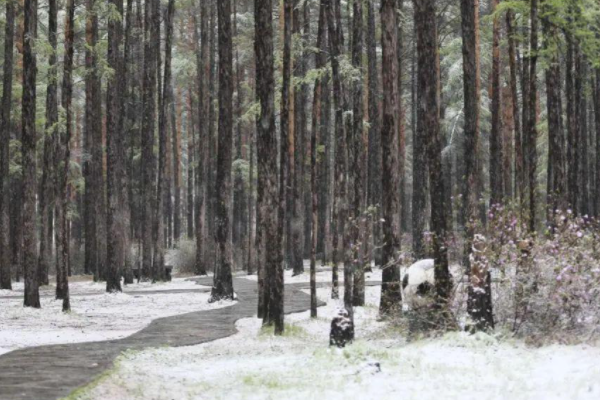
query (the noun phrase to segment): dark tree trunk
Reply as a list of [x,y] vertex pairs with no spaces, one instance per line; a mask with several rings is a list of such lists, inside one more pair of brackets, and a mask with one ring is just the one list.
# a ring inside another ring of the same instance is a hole
[[71,119],[72,115],[71,105],[72,101],[72,75],[74,60],[74,24],[75,0],[68,0],[66,7],[67,16],[65,26],[65,42],[64,69],[62,86],[61,101],[66,116],[65,129],[60,138],[60,149],[58,153],[62,159],[62,164],[57,174],[56,183],[58,190],[56,209],[56,225],[57,275],[56,298],[63,300],[63,311],[70,311],[70,300],[68,280],[69,272],[69,225],[67,209],[68,209],[69,195],[68,179],[70,155],[70,145],[72,125]]
[[588,178],[589,173],[588,158],[589,145],[587,123],[587,94],[586,85],[588,78],[588,66],[586,57],[583,54],[583,49],[578,54],[576,62],[575,87],[576,87],[576,105],[577,109],[576,113],[576,117],[578,121],[579,138],[579,142],[577,150],[577,158],[579,159],[578,170],[578,185],[580,193],[580,197],[578,209],[581,216],[589,215],[589,201]]
[[142,244],[142,266],[140,276],[142,280],[149,280],[152,274],[153,240],[152,234],[154,223],[155,181],[155,159],[153,151],[155,141],[154,136],[155,129],[158,56],[158,41],[155,40],[158,35],[158,27],[155,22],[156,12],[156,0],[148,0],[145,5],[145,34],[144,51],[143,114],[141,137],[142,179],[142,209],[142,230],[141,234]]
[[[464,195],[464,213],[466,217],[465,257],[464,261],[468,271],[470,283],[468,289],[468,312],[474,322],[474,329],[483,330],[493,327],[493,318],[491,312],[491,298],[488,291],[482,290],[482,285],[485,281],[487,272],[481,263],[471,264],[473,249],[475,227],[478,218],[477,205],[477,182],[479,178],[479,169],[477,155],[480,137],[479,128],[480,107],[479,88],[480,69],[479,64],[479,5],[477,0],[462,0],[461,5],[463,48],[463,68],[464,78],[465,140],[464,157],[466,181],[466,191]],[[493,107],[499,107],[492,111],[498,114],[493,116],[493,123],[500,124],[500,108],[499,99],[494,96],[500,96],[499,75],[499,30],[497,18],[494,22],[494,36],[492,81],[494,101]],[[501,183],[496,182],[496,196],[492,203],[502,200],[502,188]],[[500,135],[500,127],[496,125],[494,134]],[[501,168],[501,165],[495,165],[494,168]],[[499,3],[494,2],[494,8]],[[497,164],[502,161],[494,160]],[[501,157],[497,153],[494,157]]]
[[[123,127],[123,111],[124,103],[122,93],[122,87],[124,87],[124,67],[122,55],[120,50],[123,34],[121,20],[110,19],[108,23],[108,64],[116,72],[108,82],[106,106],[107,130],[107,193],[108,197],[107,220],[107,251],[106,288],[107,292],[121,292],[120,278],[125,268],[125,255],[128,250],[126,209],[123,194],[124,189],[127,185],[125,166],[125,138],[122,133]],[[122,15],[123,11],[123,0],[111,0],[114,9]]]
[[397,17],[395,7],[395,0],[382,0],[381,6],[382,48],[382,71],[383,105],[381,137],[382,172],[382,225],[383,237],[382,260],[383,273],[382,278],[382,289],[380,307],[380,314],[386,314],[401,310],[401,299],[399,261],[400,242],[399,233],[399,179],[398,175],[399,169],[397,123],[398,85],[397,24]]
[[[492,123],[490,137],[490,164],[489,168],[490,180],[490,205],[495,205],[503,203],[504,194],[503,187],[504,187],[502,169],[503,152],[502,133],[501,89],[500,82],[501,65],[500,64],[500,27],[499,18],[497,15],[493,20],[492,61],[491,86],[492,96],[492,106],[491,104]],[[499,0],[493,0],[492,5],[493,13],[498,6]],[[465,107],[466,112],[470,111]]]
[[23,83],[22,106],[22,124],[23,208],[22,222],[23,232],[23,262],[25,279],[24,300],[24,306],[29,307],[40,308],[38,261],[36,225],[36,141],[37,141],[35,124],[36,118],[36,77],[37,73],[36,54],[33,49],[36,37],[37,13],[37,0],[24,0],[23,37]]
[[94,274],[94,280],[104,280],[105,274],[102,254],[103,250],[102,245],[104,241],[101,237],[103,220],[102,222],[103,203],[102,198],[104,194],[102,134],[101,97],[101,81],[96,51],[94,51],[98,38],[98,17],[94,9],[96,0],[88,0],[86,6],[89,12],[86,24],[86,68],[87,72],[85,80],[86,92],[86,121],[85,125],[86,133],[87,151],[90,156],[90,160],[87,164],[86,185],[86,263],[86,270]]
[[[340,236],[343,236],[346,217],[346,184],[345,180],[346,166],[345,132],[342,100],[343,96],[339,62],[338,58],[341,54],[342,45],[341,40],[341,19],[336,11],[340,3],[334,4],[340,0],[324,0],[328,13],[328,31],[330,46],[330,54],[332,74],[333,98],[333,104],[335,119],[335,134],[334,190],[333,207],[333,217],[331,225],[332,239],[332,298],[338,298],[338,266],[341,259],[340,248]],[[345,293],[350,290],[350,282],[345,282]]]
[[[155,199],[153,236],[154,242],[153,273],[153,281],[163,281],[166,279],[165,270],[165,262],[164,211],[165,193],[167,189],[167,153],[168,143],[167,120],[167,113],[169,102],[173,100],[170,94],[169,87],[171,83],[171,52],[173,33],[173,21],[175,10],[174,0],[169,0],[165,22],[165,48],[164,71],[162,91],[159,104],[160,108],[159,113],[158,136],[159,148],[158,171],[158,175]],[[160,19],[160,3],[156,5],[158,9]]]
[[[413,148],[413,155],[412,168],[413,172],[412,189],[412,249],[413,257],[418,260],[425,257],[425,246],[423,234],[425,230],[426,202],[428,182],[427,173],[426,143],[425,134],[421,121],[418,117],[418,105],[421,101],[422,94],[417,87],[417,80],[418,66],[413,62],[413,105],[414,111],[413,136],[412,140]],[[413,60],[417,58],[415,44],[414,49]]]
[[[550,65],[545,72],[545,79],[547,99],[548,130],[549,142],[548,150],[547,183],[547,202],[549,223],[553,226],[553,221],[556,210],[563,209],[567,206],[566,197],[566,191],[564,141],[562,114],[561,89],[561,74],[558,54],[550,54]],[[547,16],[542,20],[545,39],[544,46],[547,50],[550,46],[550,42],[556,39],[556,29],[552,27]]]
[[515,150],[515,157],[514,162],[515,178],[514,193],[517,198],[520,194],[519,190],[523,185],[523,163],[522,140],[521,120],[520,116],[519,107],[517,87],[517,68],[515,43],[513,21],[514,16],[512,10],[507,10],[506,17],[506,25],[508,44],[508,49],[511,99],[512,107]]
[[48,82],[46,94],[46,119],[44,137],[44,148],[42,178],[39,200],[40,218],[40,249],[38,269],[40,284],[45,285],[49,284],[48,277],[49,268],[52,262],[52,225],[54,196],[53,177],[55,170],[55,162],[54,157],[56,152],[58,112],[57,81],[58,77],[56,52],[57,48],[57,23],[58,5],[56,0],[49,0],[48,5],[48,40],[52,50],[48,60]]
[[6,3],[6,14],[4,44],[3,87],[0,121],[0,289],[4,289],[8,290],[12,289],[11,280],[10,226],[10,181],[9,174],[10,156],[9,145],[10,141],[12,90],[13,76],[13,56],[15,5],[11,0]]
[[[318,188],[320,183],[319,180],[323,178],[319,173],[318,163],[317,146],[320,141],[320,136],[323,116],[322,103],[323,98],[322,91],[324,90],[323,77],[318,77],[315,81],[313,92],[313,99],[311,133],[311,163],[310,186],[312,209],[311,217],[312,219],[311,227],[310,270],[311,308],[311,317],[317,317],[316,275],[316,262],[318,241],[319,217],[319,195]],[[319,16],[315,60],[315,69],[322,69],[326,63],[326,54],[322,50],[326,39],[327,23],[327,11],[322,0],[319,5]],[[321,160],[322,163],[327,160]]]
[[[188,92],[188,108],[189,122],[187,132],[187,153],[188,157],[187,164],[187,210],[186,214],[187,220],[187,237],[190,241],[195,238],[195,231],[197,228],[195,222],[195,206],[194,199],[195,181],[197,177],[195,175],[194,169],[196,146],[195,132],[200,129],[198,119],[194,111],[196,108],[195,101],[195,97],[191,89]],[[202,249],[202,245],[198,248]]]
[[479,170],[477,154],[479,143],[480,91],[479,44],[479,4],[477,0],[461,0],[461,7],[463,48],[463,75],[465,120],[464,125],[464,149],[463,158],[466,183],[463,195],[462,210],[466,226],[464,263],[468,266],[471,247],[477,216],[477,182],[479,178]]
[[[181,155],[182,149],[181,145],[182,125],[182,111],[183,98],[182,91],[179,87],[177,91],[177,98],[173,98],[173,103],[177,102],[176,110],[178,121],[178,125],[172,124],[172,149],[173,155],[172,162],[173,184],[173,195],[174,199],[173,210],[173,244],[176,248],[181,238],[181,217],[182,213],[181,206],[181,192],[182,182],[181,159]],[[175,118],[175,110],[172,110],[172,122]]]
[[[291,127],[293,138],[290,143],[291,153],[289,162],[294,164],[291,170],[290,178],[293,196],[291,222],[292,231],[291,244],[291,256],[293,275],[303,274],[304,270],[303,260],[304,246],[303,232],[304,228],[303,203],[304,181],[304,165],[306,124],[305,105],[306,101],[305,94],[305,84],[300,85],[292,85],[292,105],[291,116],[292,122]],[[306,68],[304,57],[304,50],[296,50],[297,54],[294,61],[293,70],[294,79],[302,79]],[[301,11],[299,1],[295,0],[293,15],[293,35],[301,36],[301,24],[306,23],[301,16]]]
[[217,3],[218,15],[219,87],[219,123],[217,161],[217,174],[215,183],[216,201],[215,207],[216,227],[215,237],[217,246],[217,258],[215,266],[214,281],[211,296],[211,301],[217,301],[223,299],[233,299],[234,295],[232,279],[232,253],[230,233],[231,185],[233,122],[233,84],[231,9],[231,0],[222,0]]
[[[277,186],[277,160],[274,156],[277,152],[274,101],[275,92],[273,44],[272,0],[255,0],[255,43],[256,65],[256,91],[261,107],[257,128],[258,190],[258,197],[257,206],[260,235],[265,244],[270,244],[263,246],[265,264],[263,268],[265,272],[263,279],[271,281],[265,287],[270,288],[268,310],[263,310],[263,316],[270,314],[271,320],[275,325],[275,334],[282,334],[284,329],[283,301],[282,224],[278,219],[282,217],[283,197]],[[279,209],[277,213],[273,212],[275,208]],[[289,66],[289,52],[287,60]],[[289,69],[287,75],[289,83]],[[290,12],[288,7],[285,12]]]
[[[370,0],[367,5],[368,9],[367,22],[367,37],[366,44],[367,48],[368,76],[368,117],[369,121],[368,140],[368,205],[377,207],[377,216],[381,216],[381,171],[382,167],[381,160],[381,142],[380,105],[380,95],[377,59],[377,48],[375,17],[375,0]],[[379,221],[380,217],[375,217],[373,227],[373,257],[376,265],[381,265],[381,229]]]
[[197,84],[199,93],[198,100],[198,121],[197,128],[199,133],[198,148],[196,151],[198,158],[195,175],[196,193],[195,215],[196,239],[196,272],[201,275],[206,275],[206,262],[204,258],[204,252],[203,245],[205,241],[204,232],[204,216],[206,185],[204,180],[206,173],[206,158],[209,150],[207,132],[208,125],[206,122],[208,115],[207,101],[208,99],[208,79],[209,58],[208,27],[209,9],[206,2],[201,2],[200,25],[200,35],[198,35],[198,24],[195,20],[195,42],[197,45],[199,37],[201,44],[200,51],[196,50]]
[[439,100],[438,96],[439,74],[431,74],[431,66],[438,65],[438,51],[435,0],[414,1],[415,15],[415,26],[417,34],[418,70],[418,89],[421,94],[421,98],[418,104],[418,118],[420,126],[426,139],[426,148],[430,185],[432,242],[435,264],[435,284],[436,300],[439,307],[444,309],[449,298],[452,286],[448,266],[447,241],[447,219],[441,161],[441,144],[439,120]]
[[352,84],[353,118],[352,136],[349,144],[352,149],[352,163],[349,171],[354,183],[354,190],[352,194],[352,205],[353,223],[351,235],[353,268],[354,277],[352,302],[354,306],[364,306],[365,300],[365,273],[363,240],[365,231],[363,213],[365,206],[364,189],[365,175],[365,168],[363,146],[363,113],[362,70],[363,42],[363,3],[356,0],[353,4],[352,39],[352,55],[351,59],[353,67],[360,71],[360,79],[355,80]]
[[537,193],[536,183],[537,167],[537,78],[536,74],[538,43],[538,34],[537,30],[538,20],[538,12],[537,8],[538,0],[531,0],[530,21],[531,19],[530,38],[529,75],[529,96],[528,107],[529,117],[527,118],[528,124],[528,130],[524,133],[528,135],[527,146],[527,169],[529,185],[529,200],[528,227],[530,232],[534,232],[536,227],[535,220]]
[[600,216],[600,68],[596,68],[595,73],[595,88],[593,88],[595,95],[594,99],[595,105],[594,113],[595,117],[595,124],[596,156],[596,163],[595,168],[596,172],[595,181],[595,215],[596,217]]
[[576,44],[572,36],[567,33],[566,36],[567,46],[565,79],[567,130],[567,157],[568,163],[567,167],[568,179],[567,178],[568,186],[569,206],[577,213],[578,192],[577,177],[578,165],[577,148],[579,143],[578,136],[578,122],[575,111],[576,109],[576,98],[574,84],[574,67],[576,48]]

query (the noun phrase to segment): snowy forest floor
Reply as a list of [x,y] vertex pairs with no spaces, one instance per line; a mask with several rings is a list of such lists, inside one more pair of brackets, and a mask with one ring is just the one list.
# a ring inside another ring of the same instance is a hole
[[105,292],[106,284],[92,281],[90,277],[75,277],[70,285],[72,312],[62,313],[62,302],[54,299],[54,284],[40,288],[42,309],[23,308],[23,283],[15,283],[13,291],[0,290],[0,354],[21,348],[34,346],[108,340],[124,338],[142,329],[155,319],[191,312],[230,306],[233,302],[208,303],[210,288],[196,284],[184,277],[175,278],[170,282],[154,284],[147,282],[124,286],[124,293],[110,294]]
[[[357,308],[355,313],[356,341],[345,349],[328,347],[328,333],[331,319],[342,305],[341,300],[330,300],[330,288],[318,288],[318,297],[328,305],[318,308],[319,318],[311,319],[308,311],[286,316],[286,334],[277,338],[255,318],[245,318],[237,322],[238,333],[230,337],[199,345],[179,348],[161,348],[125,353],[119,357],[114,367],[99,380],[70,397],[74,399],[99,400],[104,399],[284,399],[288,400],[303,399],[415,399],[532,399],[547,400],[600,399],[600,348],[593,346],[551,346],[533,348],[513,340],[481,334],[472,336],[464,333],[449,333],[440,338],[406,342],[403,330],[378,320],[379,286],[366,287],[366,306]],[[319,281],[329,282],[330,272],[320,272]],[[296,282],[308,282],[308,273],[294,278]],[[379,280],[376,270],[367,280]]]

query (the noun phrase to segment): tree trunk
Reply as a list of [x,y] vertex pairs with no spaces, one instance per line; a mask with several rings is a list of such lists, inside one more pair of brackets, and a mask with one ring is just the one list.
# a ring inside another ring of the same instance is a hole
[[[332,298],[338,298],[338,267],[340,260],[340,237],[345,231],[344,227],[346,218],[346,186],[345,177],[346,153],[345,144],[346,140],[343,114],[344,110],[342,100],[343,96],[339,62],[338,58],[341,53],[342,44],[340,38],[341,22],[334,3],[340,0],[324,0],[328,13],[328,31],[330,46],[330,54],[332,74],[333,98],[333,104],[335,119],[334,125],[335,133],[334,191],[333,208],[333,217],[331,225],[332,237]],[[351,282],[345,282],[345,292],[349,291]]]
[[[107,190],[108,198],[107,221],[107,263],[106,278],[107,284],[106,288],[107,292],[121,292],[120,278],[125,266],[125,255],[128,250],[125,203],[123,197],[123,188],[127,185],[125,169],[125,144],[123,131],[123,116],[122,112],[124,104],[122,94],[122,88],[124,84],[124,66],[120,48],[123,36],[121,20],[110,19],[108,23],[108,53],[107,57],[109,66],[116,72],[108,82],[106,111],[107,123]],[[114,9],[122,15],[123,11],[123,0],[111,0]]]
[[[155,199],[153,238],[154,240],[153,281],[164,281],[166,278],[165,274],[164,225],[164,208],[165,194],[167,182],[167,166],[168,162],[167,157],[168,138],[167,125],[167,111],[169,102],[173,100],[169,93],[169,87],[171,83],[171,52],[173,32],[173,21],[175,10],[174,0],[169,0],[165,24],[165,52],[163,86],[160,101],[158,134],[159,146],[158,175]],[[155,6],[160,10],[160,3]]]
[[435,264],[435,281],[436,303],[443,310],[446,306],[449,299],[452,286],[448,266],[447,241],[447,219],[441,161],[441,144],[439,119],[438,74],[431,74],[431,66],[438,65],[438,49],[435,4],[435,0],[414,0],[415,14],[415,26],[417,34],[418,69],[418,88],[421,95],[421,99],[418,104],[418,115],[419,123],[426,139],[426,149],[428,164],[430,188],[432,242]]
[[352,257],[353,263],[352,267],[354,277],[352,302],[354,306],[364,306],[365,300],[365,268],[363,256],[363,240],[365,229],[363,214],[365,207],[364,190],[365,174],[365,166],[363,158],[363,95],[362,68],[363,46],[363,3],[356,0],[353,4],[352,39],[352,55],[351,59],[353,67],[360,71],[360,79],[355,80],[351,86],[352,92],[353,110],[352,135],[350,143],[352,150],[352,161],[350,173],[354,182],[354,190],[352,194],[352,212],[353,216],[352,237]]
[[537,77],[536,72],[537,62],[538,40],[537,26],[538,22],[538,12],[537,8],[538,0],[531,0],[530,21],[531,19],[530,40],[529,71],[529,107],[528,130],[526,134],[528,135],[527,156],[528,160],[527,164],[528,168],[529,192],[529,202],[528,227],[530,232],[534,232],[536,227],[535,220],[537,193],[536,183],[537,169]]
[[[560,209],[564,210],[566,206],[566,193],[564,140],[562,116],[561,89],[561,74],[558,54],[550,54],[550,65],[545,72],[545,85],[546,83],[549,147],[548,145],[547,188],[547,202],[549,222],[552,226],[555,212]],[[550,25],[547,15],[542,21],[545,39],[544,46],[547,50],[550,46],[550,42],[556,38],[556,29]]]
[[380,309],[380,314],[387,314],[401,311],[401,297],[399,263],[400,239],[398,234],[400,229],[399,218],[399,168],[397,123],[398,85],[397,24],[397,17],[395,7],[395,0],[382,0],[381,9],[382,45],[382,71],[383,105],[381,139],[382,171],[382,229],[383,233],[382,266],[383,270]]
[[519,190],[522,186],[523,178],[523,164],[522,141],[521,118],[520,119],[517,85],[516,45],[514,35],[513,20],[514,16],[512,10],[507,10],[506,17],[506,25],[508,44],[508,49],[511,99],[513,119],[513,132],[515,147],[515,154],[514,165],[515,177],[514,194],[517,198],[520,195]]
[[207,103],[208,89],[207,80],[209,72],[208,54],[209,48],[208,37],[208,24],[209,10],[206,2],[201,2],[201,8],[200,35],[198,35],[198,25],[196,19],[195,40],[196,45],[199,37],[201,44],[200,50],[196,49],[197,84],[199,92],[198,101],[198,120],[197,128],[199,133],[198,148],[196,152],[198,160],[195,174],[196,192],[195,217],[196,237],[196,272],[201,275],[206,275],[206,262],[204,258],[204,252],[203,245],[205,240],[204,233],[204,214],[206,190],[205,189],[206,162],[208,147],[208,141],[207,132],[208,125],[206,122],[208,115]]
[[155,177],[155,160],[153,150],[155,141],[154,136],[155,127],[156,107],[157,70],[158,66],[157,57],[158,53],[156,37],[158,33],[158,27],[155,23],[155,16],[156,0],[148,0],[145,5],[145,28],[144,56],[143,109],[144,111],[141,136],[142,180],[143,193],[142,198],[142,231],[141,235],[142,243],[142,265],[140,273],[141,280],[149,280],[152,274],[153,240],[152,234],[154,223]]
[[40,308],[38,262],[36,226],[36,135],[36,77],[37,73],[36,60],[36,54],[34,50],[34,42],[36,38],[37,12],[37,0],[24,0],[23,37],[23,83],[22,106],[22,152],[23,174],[23,213],[22,217],[23,235],[23,262],[25,278],[24,301],[24,306],[29,307]]
[[14,32],[15,6],[12,1],[6,1],[6,14],[4,44],[3,87],[0,121],[0,289],[12,290],[11,279],[10,228],[10,180],[9,176],[10,154],[9,148],[11,125],[11,113],[13,73],[13,54]]
[[233,120],[232,49],[231,0],[222,0],[217,3],[218,15],[219,89],[218,93],[219,99],[219,121],[217,161],[217,174],[215,183],[216,201],[216,231],[215,235],[217,247],[217,258],[215,266],[214,281],[211,293],[211,301],[217,301],[223,299],[233,299],[234,295],[232,279],[232,253],[230,233],[231,185],[232,154],[233,134],[232,128]]
[[44,146],[42,178],[39,200],[40,218],[40,249],[38,269],[40,284],[45,285],[49,284],[48,277],[49,268],[52,262],[52,225],[54,196],[53,177],[55,170],[55,162],[54,157],[56,152],[58,112],[57,81],[58,77],[57,65],[57,23],[58,5],[56,0],[48,0],[48,40],[52,50],[48,60],[48,82],[46,94],[46,119],[44,137]]
[[[501,93],[500,78],[501,69],[500,60],[500,28],[499,17],[495,16],[493,20],[492,61],[491,86],[492,93],[491,97],[492,103],[491,108],[492,122],[490,137],[490,164],[489,168],[490,180],[490,206],[501,204],[504,199],[502,166],[503,154],[502,131]],[[495,12],[498,6],[499,0],[492,0],[492,12]],[[465,107],[466,112],[470,111]]]
[[[283,226],[279,218],[282,218],[283,202],[282,190],[277,188],[277,160],[274,156],[277,152],[277,145],[275,121],[274,98],[275,92],[273,44],[272,0],[255,0],[255,43],[256,65],[256,92],[261,106],[257,128],[258,190],[257,208],[259,213],[258,220],[260,224],[261,236],[265,244],[264,248],[265,271],[263,279],[272,281],[265,286],[270,289],[269,295],[268,310],[263,310],[263,316],[270,314],[271,321],[275,323],[275,334],[282,334],[284,329],[283,288],[282,238]],[[288,53],[284,53],[284,64],[289,65],[289,47],[287,47]],[[289,84],[289,69],[285,75]],[[280,144],[281,151],[286,149]],[[284,12],[290,12],[288,6]],[[288,85],[284,78],[284,87]],[[273,212],[275,208],[279,209],[277,213]],[[282,132],[282,139],[287,136]]]
[[65,129],[60,138],[60,149],[58,153],[62,159],[62,165],[57,174],[56,184],[60,195],[57,198],[56,228],[57,232],[56,236],[57,264],[57,276],[56,299],[63,299],[63,311],[70,311],[70,300],[68,280],[69,272],[69,228],[68,213],[69,193],[68,180],[70,156],[70,147],[72,124],[71,119],[72,113],[71,109],[72,97],[72,75],[74,60],[74,24],[75,0],[68,0],[66,8],[67,14],[65,29],[65,42],[64,69],[62,86],[61,101],[66,116]]
[[381,196],[382,192],[381,185],[381,144],[380,103],[379,93],[380,89],[377,65],[377,47],[375,17],[375,0],[369,0],[367,5],[368,9],[367,22],[367,38],[366,43],[367,47],[368,77],[368,117],[369,121],[368,142],[368,205],[377,207],[377,213],[373,225],[373,257],[376,265],[381,265],[381,229],[380,225],[381,205]]

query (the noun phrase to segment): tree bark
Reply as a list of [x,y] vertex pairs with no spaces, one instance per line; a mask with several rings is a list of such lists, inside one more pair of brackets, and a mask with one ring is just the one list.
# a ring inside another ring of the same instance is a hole
[[430,185],[431,218],[432,241],[434,257],[434,267],[436,302],[439,308],[445,309],[450,296],[452,285],[448,267],[447,240],[447,219],[441,161],[441,145],[439,119],[439,99],[438,92],[439,74],[431,74],[430,67],[438,64],[438,51],[435,0],[417,0],[413,2],[415,11],[415,26],[417,34],[418,74],[418,86],[421,98],[418,104],[418,118],[426,140],[426,148]]
[[383,233],[382,266],[383,270],[380,309],[380,314],[387,314],[401,311],[401,297],[399,263],[400,239],[398,235],[400,229],[399,218],[399,173],[397,121],[398,84],[397,25],[397,18],[395,6],[395,0],[382,0],[381,6],[382,48],[382,71],[383,105],[381,139],[382,171],[382,229]]
[[353,1],[352,37],[352,54],[351,59],[353,67],[359,72],[360,79],[355,80],[352,84],[353,115],[351,144],[352,152],[352,161],[350,173],[354,182],[354,190],[352,197],[353,224],[352,229],[352,257],[353,263],[352,267],[354,277],[352,302],[354,306],[364,306],[365,300],[365,265],[363,257],[363,240],[365,232],[364,216],[365,202],[364,194],[365,170],[363,147],[363,95],[362,68],[363,46],[363,5],[361,1]]
[[23,235],[23,262],[25,278],[24,299],[24,306],[29,307],[40,308],[38,261],[36,223],[36,143],[37,139],[35,123],[36,119],[36,77],[37,73],[36,56],[34,49],[34,42],[36,38],[37,12],[37,0],[24,0],[23,35],[23,83],[22,106],[22,137],[23,193],[23,213],[22,217]]
[[[489,168],[490,178],[490,204],[491,206],[503,203],[504,198],[502,166],[503,154],[502,131],[501,93],[500,78],[501,67],[500,62],[500,29],[499,16],[494,16],[493,21],[492,60],[491,87],[492,95],[492,106],[491,110],[492,118],[492,123],[490,137],[490,164]],[[492,12],[496,11],[500,0],[492,0]],[[465,107],[466,112],[470,111]]]
[[1,106],[0,113],[0,289],[12,290],[11,277],[10,221],[10,180],[9,176],[10,154],[9,145],[10,141],[11,119],[11,113],[13,74],[13,57],[15,6],[13,1],[6,1],[6,12],[4,44],[3,87],[2,101]]
[[216,230],[215,235],[217,247],[217,257],[215,268],[213,287],[211,293],[211,301],[217,301],[223,299],[234,299],[232,276],[232,253],[230,233],[231,185],[233,130],[233,83],[231,10],[231,0],[222,0],[217,3],[218,17],[219,89],[218,93],[219,99],[219,114],[217,164],[217,174],[215,183],[216,201]]
[[[123,130],[123,111],[124,103],[121,89],[124,85],[124,68],[123,59],[120,49],[123,36],[122,20],[109,19],[108,24],[108,53],[107,58],[110,67],[114,70],[114,74],[108,83],[106,112],[107,122],[107,190],[108,199],[107,220],[107,249],[106,292],[121,292],[120,278],[125,268],[125,255],[128,250],[127,230],[126,223],[127,217],[123,194],[123,188],[127,186],[125,167],[125,144]],[[123,15],[123,0],[111,0],[111,4],[117,12]]]
[[155,159],[153,150],[155,141],[154,137],[156,110],[157,72],[158,64],[157,60],[158,52],[156,38],[158,34],[158,27],[155,22],[156,6],[156,0],[148,0],[145,5],[144,61],[143,73],[144,77],[143,88],[143,114],[141,138],[142,180],[143,193],[142,198],[142,231],[141,235],[142,243],[142,265],[140,273],[141,280],[149,280],[152,274],[153,240],[152,232],[154,224],[155,180]]
[[[332,236],[332,298],[338,298],[338,267],[341,257],[339,240],[345,231],[346,209],[346,184],[345,180],[346,166],[346,153],[345,144],[346,140],[343,114],[344,109],[342,100],[343,96],[339,62],[338,57],[340,56],[342,47],[340,29],[341,31],[341,21],[336,10],[340,3],[334,4],[340,0],[324,0],[328,11],[328,31],[330,46],[330,58],[332,73],[333,99],[335,134],[334,190],[333,207],[333,217],[331,226]],[[345,282],[345,292],[349,291],[351,282]]]
[[[266,286],[270,289],[268,307],[268,312],[263,310],[264,317],[270,314],[270,319],[275,325],[275,334],[282,334],[284,329],[283,288],[283,257],[282,240],[283,226],[281,222],[284,197],[281,188],[277,188],[277,160],[274,156],[277,152],[277,145],[275,121],[274,98],[275,90],[273,44],[272,0],[255,0],[255,43],[256,65],[256,90],[261,109],[257,126],[258,192],[257,204],[260,235],[266,245],[264,246],[265,274],[263,279],[271,281]],[[289,65],[289,51],[283,61]],[[286,75],[289,82],[289,69]],[[288,6],[283,12],[290,11]],[[280,144],[281,151],[286,149]],[[273,212],[275,208],[279,209],[277,213]],[[287,136],[282,132],[282,139]]]
[[44,146],[42,179],[39,198],[40,220],[40,249],[38,269],[40,284],[45,285],[49,284],[48,277],[49,268],[52,262],[52,230],[54,194],[53,177],[56,167],[54,156],[56,152],[58,112],[57,81],[58,77],[57,64],[57,23],[58,5],[56,0],[48,0],[48,40],[52,51],[48,59],[48,72],[47,77],[48,81],[46,95],[46,119],[44,137]]
[[61,101],[66,116],[65,129],[60,138],[60,145],[61,151],[57,153],[62,157],[62,166],[58,173],[56,183],[59,194],[56,207],[57,232],[56,236],[57,264],[57,277],[56,298],[63,300],[63,312],[70,311],[70,298],[68,281],[69,271],[69,226],[68,215],[69,191],[68,180],[70,156],[70,146],[72,126],[72,113],[71,109],[72,99],[72,75],[74,60],[74,24],[75,0],[68,0],[66,7],[67,14],[65,28],[65,42],[64,69],[62,86]]

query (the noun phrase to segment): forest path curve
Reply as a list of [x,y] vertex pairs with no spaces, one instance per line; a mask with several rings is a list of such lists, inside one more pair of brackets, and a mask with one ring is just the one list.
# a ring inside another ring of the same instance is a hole
[[[238,302],[229,307],[188,313],[154,320],[148,326],[132,335],[122,339],[105,341],[42,346],[19,349],[0,356],[0,400],[53,400],[65,397],[78,388],[90,383],[100,375],[112,367],[115,360],[123,351],[165,346],[179,347],[199,344],[230,336],[238,332],[234,324],[238,319],[256,316],[257,302],[257,284],[253,281],[241,278],[234,278],[234,285],[238,298]],[[310,296],[300,290],[299,285],[286,285],[285,312],[291,313],[304,311],[310,309]],[[199,278],[198,283],[205,285],[212,285],[212,278]]]

